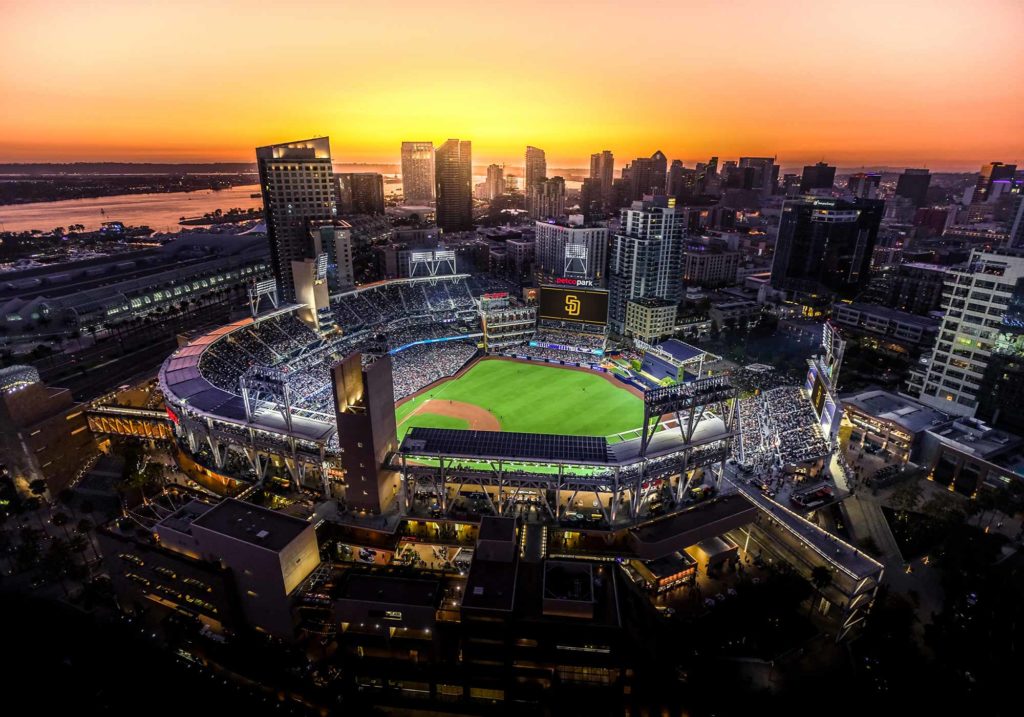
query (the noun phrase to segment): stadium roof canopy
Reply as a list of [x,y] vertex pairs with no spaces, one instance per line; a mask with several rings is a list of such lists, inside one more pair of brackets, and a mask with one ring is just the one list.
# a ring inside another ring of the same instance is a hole
[[657,345],[657,348],[670,356],[680,364],[694,359],[705,353],[703,350],[681,341],[677,339],[669,339]]
[[540,434],[413,427],[401,443],[400,452],[409,454],[477,459],[498,459],[563,462],[601,465],[610,463],[607,439],[602,437]]

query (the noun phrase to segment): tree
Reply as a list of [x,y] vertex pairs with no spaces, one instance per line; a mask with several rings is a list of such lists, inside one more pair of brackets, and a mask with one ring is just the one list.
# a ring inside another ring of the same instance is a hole
[[51,522],[56,526],[62,528],[66,538],[69,538],[67,526],[70,521],[70,517],[65,513],[58,511],[51,516]]

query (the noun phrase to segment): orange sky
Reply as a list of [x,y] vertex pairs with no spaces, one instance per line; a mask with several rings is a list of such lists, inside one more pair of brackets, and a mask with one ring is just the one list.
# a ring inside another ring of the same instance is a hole
[[592,151],[611,149],[621,161],[659,149],[688,163],[708,156],[777,155],[786,167],[822,158],[842,166],[882,164],[974,169],[984,161],[1024,162],[1024,83],[1017,77],[1024,60],[1024,3],[1017,0],[847,0],[694,1],[526,0],[504,3],[434,0],[228,1],[0,0],[0,161],[252,161],[254,146],[328,133],[336,161],[396,161],[401,140],[472,139],[475,164],[498,160],[520,165],[524,144],[544,147],[551,166],[581,166]]

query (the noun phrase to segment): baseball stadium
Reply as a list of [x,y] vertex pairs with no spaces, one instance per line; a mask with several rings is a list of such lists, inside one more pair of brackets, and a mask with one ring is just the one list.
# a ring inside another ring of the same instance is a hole
[[464,275],[393,280],[335,295],[313,315],[302,305],[277,305],[248,317],[193,338],[165,361],[159,376],[176,439],[179,465],[199,483],[232,494],[269,482],[317,493],[355,511],[376,515],[398,506],[409,514],[483,510],[503,515],[529,504],[559,521],[582,503],[592,507],[587,518],[607,526],[632,521],[703,494],[704,468],[729,457],[735,430],[736,401],[724,378],[697,380],[686,369],[695,349],[682,358],[658,347],[631,359],[606,352],[607,292],[545,286],[540,297],[520,300],[502,280]]

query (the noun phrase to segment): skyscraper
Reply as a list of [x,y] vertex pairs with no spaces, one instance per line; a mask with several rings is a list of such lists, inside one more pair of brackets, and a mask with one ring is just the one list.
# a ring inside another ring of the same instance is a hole
[[915,207],[920,207],[926,204],[931,175],[928,169],[907,169],[898,178],[895,195],[909,199],[913,202]]
[[[992,419],[1002,402],[996,396],[1003,398],[1020,393],[1020,386],[1001,386],[1003,373],[1013,385],[1020,379],[1019,369],[1024,351],[1020,330],[1024,320],[1024,251],[1010,249],[990,251],[974,250],[966,267],[950,271],[946,276],[945,312],[938,340],[930,357],[920,401],[955,416],[974,416],[981,402],[985,404],[983,414]],[[1010,400],[1002,407],[1019,413],[1021,405]],[[982,396],[982,389],[993,395]],[[991,371],[994,357],[997,368]],[[1016,369],[1009,369],[1016,362]]]
[[524,190],[528,195],[534,183],[546,178],[546,159],[544,150],[527,145],[525,153],[525,185]]
[[738,167],[745,170],[753,170],[749,173],[750,179],[750,186],[743,187],[760,192],[762,196],[769,196],[774,193],[778,184],[779,172],[779,165],[775,164],[775,159],[771,157],[740,157]]
[[853,298],[867,283],[872,255],[884,209],[884,202],[876,200],[823,199],[787,201],[783,206],[771,275],[771,285],[796,297],[828,297]]
[[592,154],[590,162],[590,178],[597,181],[603,208],[607,209],[612,206],[614,165],[614,157],[611,151],[605,150],[599,153]]
[[976,185],[972,200],[973,203],[981,203],[986,201],[992,192],[993,184],[997,182],[1008,182],[1013,180],[1016,170],[1016,165],[1008,165],[1001,162],[993,162],[982,166]]
[[492,164],[487,167],[486,189],[487,199],[492,200],[505,194],[505,183],[503,167],[500,165]]
[[344,214],[384,214],[384,193],[383,176],[378,173],[343,173],[337,175],[338,191],[338,212]]
[[621,335],[624,331],[627,305],[630,300],[641,298],[656,298],[678,303],[682,289],[681,267],[683,236],[683,228],[677,208],[668,206],[666,197],[659,197],[652,200],[636,201],[621,212],[620,230],[612,239],[608,262],[609,306],[609,323],[612,329]]
[[401,148],[401,164],[404,204],[409,205],[427,205],[434,201],[434,150],[431,142],[403,142]]
[[536,180],[527,192],[527,210],[531,218],[538,219],[559,218],[565,214],[565,183],[563,177],[551,177],[553,178]]
[[857,198],[866,199],[874,199],[878,198],[881,176],[879,173],[871,172],[858,172],[849,176],[847,182],[847,189],[850,194]]
[[310,224],[315,220],[333,220],[337,214],[336,192],[328,137],[312,139],[260,147],[256,151],[273,270],[277,279],[279,296],[285,301],[294,301],[296,296],[291,263],[308,258],[311,251]]
[[[659,150],[648,158],[638,158],[628,165],[628,175],[631,198],[635,201],[642,200],[644,196],[665,196],[666,178],[668,169],[666,156]],[[627,174],[626,169],[623,176]]]
[[436,224],[443,232],[464,231],[473,229],[472,204],[472,173],[471,142],[449,139],[436,150],[435,158]]
[[605,210],[605,203],[602,195],[600,181],[601,180],[589,177],[584,179],[581,185],[579,207],[580,211],[588,222],[598,221],[604,216]]
[[807,193],[815,189],[824,190],[830,190],[834,187],[836,168],[823,162],[812,165],[804,166],[800,187],[800,193]]

